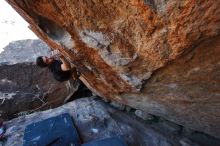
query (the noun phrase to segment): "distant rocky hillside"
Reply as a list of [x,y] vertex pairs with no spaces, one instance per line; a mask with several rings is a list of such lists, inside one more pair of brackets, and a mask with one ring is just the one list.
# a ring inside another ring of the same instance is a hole
[[25,40],[13,41],[14,42],[9,43],[9,45],[5,47],[3,52],[0,55],[0,63],[6,62],[12,64],[26,62],[33,62],[37,56],[50,54],[48,53],[50,52],[50,48],[42,41],[37,39],[38,40],[33,40],[29,39]]

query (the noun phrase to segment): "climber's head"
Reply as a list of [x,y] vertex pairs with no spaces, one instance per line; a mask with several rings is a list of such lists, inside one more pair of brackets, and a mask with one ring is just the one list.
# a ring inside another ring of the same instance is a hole
[[44,56],[39,56],[38,58],[37,56],[36,63],[39,67],[46,67],[52,63],[53,63],[54,59],[55,58]]

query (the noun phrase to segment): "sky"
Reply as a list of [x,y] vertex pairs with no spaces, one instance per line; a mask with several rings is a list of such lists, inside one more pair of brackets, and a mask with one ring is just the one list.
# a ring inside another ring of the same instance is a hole
[[37,36],[28,28],[28,24],[13,8],[4,0],[0,0],[0,52],[2,52],[4,47],[8,45],[11,41],[27,39],[37,39]]

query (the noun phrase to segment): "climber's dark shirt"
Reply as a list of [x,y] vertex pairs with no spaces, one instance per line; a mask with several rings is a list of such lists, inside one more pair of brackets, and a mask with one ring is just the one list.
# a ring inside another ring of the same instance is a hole
[[71,76],[71,71],[63,71],[61,68],[62,62],[58,60],[55,60],[49,67],[50,70],[53,74],[54,78],[58,81],[62,82],[63,81],[69,80]]

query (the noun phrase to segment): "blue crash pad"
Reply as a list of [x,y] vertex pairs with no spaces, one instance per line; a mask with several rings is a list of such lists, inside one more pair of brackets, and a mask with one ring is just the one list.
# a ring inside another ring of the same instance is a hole
[[24,146],[64,146],[69,145],[80,146],[80,141],[76,129],[73,125],[72,119],[71,118],[69,114],[63,114],[56,117],[53,117],[40,122],[34,123],[31,124],[26,127],[23,140],[24,140],[23,145]]
[[100,140],[93,141],[82,145],[83,146],[127,146],[127,144],[119,138],[117,137],[111,137],[113,138],[108,138]]

